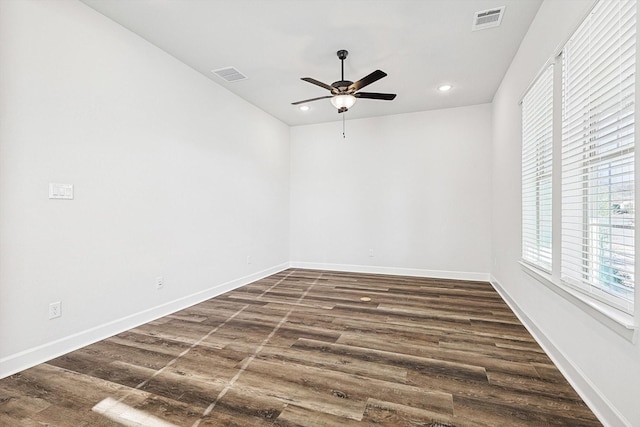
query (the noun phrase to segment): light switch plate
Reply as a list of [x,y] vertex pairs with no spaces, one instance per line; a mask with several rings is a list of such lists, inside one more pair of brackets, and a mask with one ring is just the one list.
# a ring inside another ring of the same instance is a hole
[[54,302],[49,304],[49,319],[52,319],[57,318],[61,316],[61,303],[59,300],[58,302]]
[[73,199],[73,185],[71,184],[49,183],[49,199]]

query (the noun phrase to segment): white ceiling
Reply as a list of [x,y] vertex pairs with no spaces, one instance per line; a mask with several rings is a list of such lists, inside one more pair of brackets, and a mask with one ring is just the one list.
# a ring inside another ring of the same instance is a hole
[[[129,29],[247,101],[291,126],[339,120],[340,116],[327,99],[309,103],[311,110],[304,112],[290,104],[295,101],[327,95],[328,91],[303,81],[300,77],[312,77],[328,84],[340,79],[340,62],[335,54],[338,49],[346,49],[350,53],[345,63],[345,79],[356,81],[378,68],[389,75],[369,86],[363,91],[398,93],[394,101],[360,99],[346,114],[349,119],[455,107],[491,102],[500,83],[542,1],[536,0],[81,0],[86,4]],[[506,6],[501,26],[474,32],[471,28],[475,11]],[[247,80],[231,83],[224,82],[210,71],[232,65],[247,76]],[[436,89],[445,82],[454,86],[449,93],[441,93]]]

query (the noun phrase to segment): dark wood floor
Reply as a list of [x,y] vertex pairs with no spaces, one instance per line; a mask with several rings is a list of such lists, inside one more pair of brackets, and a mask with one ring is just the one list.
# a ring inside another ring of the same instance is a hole
[[491,286],[487,283],[290,269],[171,315],[97,343],[0,381],[0,426],[110,426],[114,425],[201,426],[548,426],[597,426],[601,425]]

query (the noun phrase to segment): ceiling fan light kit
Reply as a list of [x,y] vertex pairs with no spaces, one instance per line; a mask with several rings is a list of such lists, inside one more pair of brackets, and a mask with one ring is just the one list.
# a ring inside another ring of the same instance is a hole
[[341,62],[341,80],[335,82],[330,85],[319,81],[310,77],[303,77],[302,80],[326,89],[330,91],[331,95],[322,96],[292,103],[292,105],[298,105],[322,99],[330,99],[331,104],[338,110],[338,113],[343,113],[353,106],[358,98],[382,100],[393,100],[397,94],[365,92],[358,92],[364,87],[388,75],[381,70],[377,70],[357,81],[355,83],[344,78],[344,61],[348,55],[348,50],[339,50],[337,53],[338,58]]
[[329,99],[333,106],[338,109],[339,112],[345,112],[354,105],[356,101],[356,97],[352,95],[346,94],[348,95],[335,95]]

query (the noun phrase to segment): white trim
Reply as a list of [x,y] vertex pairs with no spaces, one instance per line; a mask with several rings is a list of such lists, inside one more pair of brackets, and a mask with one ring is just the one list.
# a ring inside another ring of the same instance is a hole
[[491,276],[490,282],[495,289],[529,332],[538,343],[571,385],[604,426],[619,426],[632,427],[631,423],[622,415],[588,378],[580,368],[575,365],[521,309],[495,277]]
[[543,284],[556,293],[582,310],[593,318],[606,326],[627,340],[635,344],[637,339],[637,333],[638,329],[635,325],[633,317],[622,312],[606,304],[594,299],[588,297],[579,291],[563,284],[554,282],[550,275],[540,270],[534,268],[527,263],[521,261],[522,270],[528,274],[537,281]]
[[395,267],[360,265],[339,264],[304,262],[297,261],[290,264],[292,268],[323,270],[375,274],[394,275],[418,277],[426,277],[444,279],[479,281],[489,282],[490,278],[490,273],[431,270],[411,268]]
[[46,343],[0,359],[0,379],[34,366],[109,337],[197,304],[229,291],[290,268],[288,263],[283,263],[255,273],[217,285],[207,289],[116,320]]

